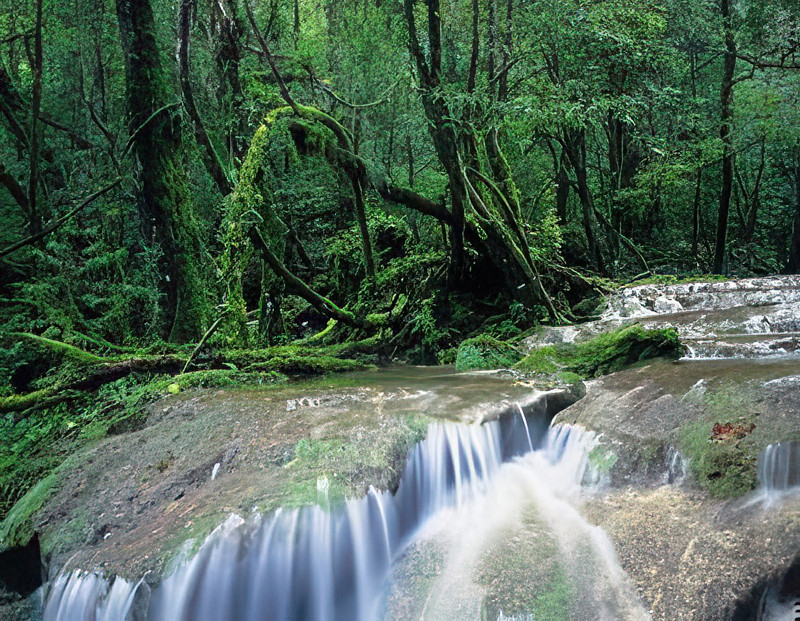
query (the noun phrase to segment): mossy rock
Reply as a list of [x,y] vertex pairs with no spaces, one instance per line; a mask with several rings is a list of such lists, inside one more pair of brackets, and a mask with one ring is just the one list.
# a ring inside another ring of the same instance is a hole
[[541,347],[536,349],[516,364],[515,368],[527,373],[542,375],[551,375],[567,372],[576,374],[583,378],[596,377],[618,371],[640,362],[656,358],[676,359],[682,356],[684,349],[677,332],[674,328],[658,329],[646,329],[639,325],[634,325],[603,334],[584,342]]
[[583,299],[573,306],[572,310],[575,315],[579,317],[592,317],[601,313],[603,305],[603,297],[595,296]]
[[485,370],[503,368],[511,368],[522,359],[522,354],[514,347],[504,342],[487,335],[483,335],[463,341],[459,346],[456,356],[455,367],[458,371],[477,370]]
[[713,497],[723,499],[739,497],[755,489],[757,482],[757,449],[749,442],[713,442],[712,437],[713,423],[706,421],[696,421],[682,426],[679,433],[679,440],[681,451],[689,460],[690,472],[698,485],[710,493]]
[[25,494],[14,506],[0,525],[0,552],[13,548],[28,545],[34,533],[34,526],[33,522],[36,514],[52,494],[57,491],[59,483],[59,476],[54,472],[43,479]]

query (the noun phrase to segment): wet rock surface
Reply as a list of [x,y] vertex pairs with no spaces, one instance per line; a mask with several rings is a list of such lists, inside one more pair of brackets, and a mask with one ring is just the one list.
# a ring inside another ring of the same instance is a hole
[[[585,488],[562,496],[567,487],[547,474],[537,477],[520,462],[508,466],[469,520],[459,523],[445,514],[439,528],[410,547],[395,568],[385,618],[525,618],[532,612],[552,619],[738,619],[768,585],[781,584],[800,552],[800,494],[766,495],[755,491],[757,458],[768,444],[800,441],[800,279],[793,276],[736,281],[633,287],[613,295],[601,320],[576,326],[547,328],[528,341],[528,347],[579,341],[633,321],[652,327],[677,327],[689,348],[687,358],[677,363],[659,361],[587,382],[585,397],[561,412],[554,421],[592,431]],[[149,570],[154,583],[181,551],[190,556],[204,536],[231,515],[360,496],[371,486],[394,489],[407,451],[434,418],[473,423],[492,419],[538,399],[535,389],[509,372],[456,373],[450,369],[404,367],[350,375],[265,390],[206,390],[175,395],[153,405],[145,429],[105,439],[76,455],[58,470],[58,483],[34,521],[49,568],[95,568],[136,580]],[[575,401],[575,395],[560,393],[549,397],[555,410]],[[606,582],[597,578],[620,566],[623,571]],[[0,611],[28,606],[18,600]]]
[[262,390],[202,390],[171,396],[152,405],[146,428],[105,439],[69,459],[58,471],[57,489],[34,518],[34,527],[40,535],[45,563],[51,568],[96,568],[134,580],[149,570],[158,576],[187,539],[198,542],[231,513],[267,512],[278,507],[318,502],[318,477],[326,477],[330,501],[363,495],[371,485],[383,490],[395,487],[408,448],[421,438],[429,421],[437,418],[470,422],[494,418],[517,403],[528,403],[536,395],[529,386],[519,384],[513,377],[489,373],[457,374],[447,368],[434,370],[409,367],[335,377],[307,384]]
[[711,498],[680,451],[684,437],[681,431],[696,425],[706,433],[704,441],[713,446],[713,425],[731,422],[747,430],[743,438],[731,440],[753,459],[749,464],[755,484],[755,457],[767,444],[799,436],[800,430],[800,361],[788,359],[722,360],[656,363],[640,369],[625,371],[588,383],[586,397],[557,416],[555,422],[578,424],[599,433],[599,445],[590,455],[607,485],[582,507],[589,520],[602,527],[612,540],[622,566],[651,611],[653,619],[730,620],[738,603],[762,578],[785,570],[800,549],[800,495],[787,495],[772,502],[756,491],[740,490],[745,495],[735,500],[716,500]]
[[528,349],[555,343],[587,340],[595,335],[632,323],[639,323],[648,328],[676,327],[688,347],[687,358],[749,358],[796,355],[800,341],[800,276],[779,276],[778,277],[667,285],[646,285],[625,288],[607,298],[604,310],[599,320],[572,326],[545,329],[524,342]]

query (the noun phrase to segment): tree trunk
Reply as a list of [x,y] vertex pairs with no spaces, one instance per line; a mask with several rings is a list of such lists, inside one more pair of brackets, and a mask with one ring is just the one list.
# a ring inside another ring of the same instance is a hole
[[216,52],[216,61],[220,79],[220,87],[218,93],[219,100],[227,111],[230,118],[226,133],[226,148],[229,158],[233,161],[242,159],[246,151],[246,116],[243,112],[244,97],[239,72],[241,57],[240,40],[244,31],[238,12],[238,3],[221,0],[216,2],[212,2],[219,46]]
[[42,48],[42,0],[36,0],[36,17],[34,35],[34,52],[31,118],[29,171],[29,184],[27,201],[28,205],[29,229],[30,236],[36,236],[40,233],[42,220],[41,211],[38,201],[40,142],[41,131],[40,126],[40,115],[42,92],[43,53]]
[[725,42],[724,67],[721,88],[721,115],[720,136],[723,147],[722,170],[722,184],[718,215],[714,263],[713,271],[718,274],[722,274],[725,258],[728,222],[733,183],[733,165],[734,153],[731,133],[733,117],[733,84],[736,66],[737,52],[730,7],[730,0],[721,0],[721,10],[723,21]]
[[139,200],[143,237],[157,246],[160,252],[158,267],[160,277],[159,289],[163,297],[160,329],[162,337],[179,342],[189,341],[200,337],[205,312],[204,291],[198,268],[200,245],[185,168],[180,160],[181,135],[180,122],[165,105],[172,95],[168,86],[168,74],[163,68],[156,41],[154,17],[150,0],[117,0],[116,5],[126,72],[126,93],[129,124],[136,155],[140,165],[139,175],[142,191]]
[[[499,288],[509,296],[529,304],[543,304],[553,320],[561,318],[543,287],[537,268],[532,259],[526,235],[519,219],[519,203],[510,173],[498,145],[496,132],[491,132],[484,143],[488,160],[484,168],[478,161],[477,137],[463,126],[457,131],[453,115],[441,92],[442,37],[439,0],[428,0],[428,55],[423,49],[417,32],[413,0],[404,0],[404,14],[409,33],[409,51],[416,67],[420,94],[437,158],[448,175],[451,205],[449,223],[449,235],[451,255],[449,278],[450,286],[465,287],[467,274],[464,248],[467,214],[474,218],[482,237],[481,245],[489,251],[486,257],[498,271],[502,280]],[[494,75],[494,50],[496,37],[490,17],[490,76]],[[487,178],[480,170],[491,168],[494,179]],[[478,184],[485,188],[484,192],[479,191]],[[493,1],[489,10],[495,10]]]
[[566,154],[562,148],[562,153],[557,161],[556,180],[556,209],[561,224],[565,226],[567,224],[568,216],[567,210],[570,190],[570,181],[568,171],[568,163]]
[[703,169],[701,167],[697,169],[693,208],[691,248],[691,254],[696,263],[698,260],[698,243],[700,231],[701,219],[702,178]]
[[785,269],[785,273],[794,274],[800,273],[800,165],[796,165],[794,172],[794,189],[795,209],[793,225],[793,232],[790,245],[788,261]]
[[208,134],[195,103],[190,74],[190,48],[193,0],[181,0],[179,9],[178,32],[179,39],[177,57],[179,69],[179,76],[184,105],[193,127],[195,138],[201,150],[204,166],[224,197],[232,191],[232,187],[221,161]]
[[[375,273],[374,254],[367,221],[364,197],[365,186],[362,182],[363,175],[355,169],[349,169],[351,185],[354,196],[355,215],[360,234],[366,275],[368,279],[374,281]],[[360,137],[360,124],[358,111],[356,109],[353,113],[352,151],[354,155],[358,156]]]
[[599,273],[606,274],[606,267],[601,248],[595,230],[594,219],[595,207],[593,197],[589,186],[586,166],[585,139],[583,132],[577,134],[564,137],[562,145],[566,153],[576,178],[576,187],[582,210],[584,231],[587,239],[587,247],[589,255]]

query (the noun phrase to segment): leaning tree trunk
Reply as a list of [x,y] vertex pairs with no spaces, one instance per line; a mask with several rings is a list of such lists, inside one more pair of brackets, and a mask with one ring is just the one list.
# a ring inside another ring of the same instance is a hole
[[[546,292],[528,247],[527,237],[519,218],[519,204],[507,164],[500,151],[496,132],[491,131],[482,149],[478,148],[479,138],[468,128],[457,128],[452,112],[442,94],[442,40],[440,6],[439,0],[428,0],[427,41],[428,54],[424,50],[417,31],[413,0],[404,0],[404,15],[409,34],[409,51],[416,68],[420,94],[437,158],[448,176],[451,208],[448,219],[451,256],[450,280],[453,285],[464,286],[466,277],[464,243],[466,234],[480,238],[480,246],[489,250],[485,259],[489,260],[500,276],[503,288],[509,296],[529,304],[543,304],[553,320],[559,320],[560,316]],[[479,155],[483,151],[487,152],[487,166],[481,166]],[[491,171],[492,179],[483,173],[484,168]]]
[[152,242],[158,249],[159,290],[162,295],[162,318],[159,326],[162,336],[172,341],[183,342],[200,336],[206,307],[203,301],[203,288],[198,267],[200,242],[196,227],[186,172],[179,155],[181,143],[180,120],[174,113],[167,72],[163,68],[156,40],[154,16],[150,0],[117,0],[116,7],[126,68],[126,93],[129,124],[140,169],[138,173],[142,191],[139,199],[142,234],[146,242]]
[[223,196],[227,196],[233,189],[224,166],[218,154],[208,133],[195,102],[191,80],[190,59],[193,0],[180,0],[178,27],[178,41],[177,54],[179,79],[184,105],[194,130],[195,138],[201,150],[202,159],[207,171]]

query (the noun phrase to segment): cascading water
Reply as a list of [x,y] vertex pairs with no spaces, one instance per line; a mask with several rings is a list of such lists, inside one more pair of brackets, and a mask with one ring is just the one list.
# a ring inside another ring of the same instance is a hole
[[235,515],[208,537],[196,555],[150,591],[120,579],[110,584],[97,574],[76,573],[59,576],[51,586],[44,613],[44,621],[124,621],[137,599],[135,619],[151,621],[289,621],[295,619],[314,621],[374,620],[381,617],[391,567],[424,523],[445,509],[460,507],[487,493],[503,462],[539,447],[544,435],[543,447],[535,453],[557,470],[561,463],[572,478],[585,467],[586,452],[574,451],[574,433],[563,427],[544,432],[546,421],[510,416],[477,427],[448,423],[431,425],[425,440],[411,450],[396,495],[371,489],[365,498],[348,501],[343,507],[329,511],[317,506],[278,511],[270,517],[247,522]]
[[123,621],[132,607],[137,590],[140,584],[132,583],[118,577],[111,582],[98,574],[77,571],[70,574],[58,576],[52,584],[44,614],[44,621]]
[[768,445],[760,457],[758,465],[758,479],[761,489],[768,494],[785,492],[793,488],[800,488],[800,441],[790,441]]

